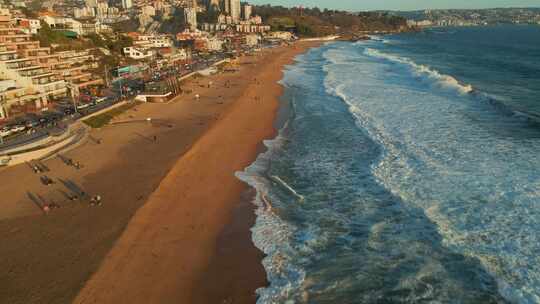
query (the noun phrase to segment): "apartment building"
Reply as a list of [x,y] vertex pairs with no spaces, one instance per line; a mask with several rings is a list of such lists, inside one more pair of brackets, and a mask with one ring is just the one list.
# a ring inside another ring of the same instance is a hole
[[48,47],[42,47],[39,42],[34,40],[31,34],[26,34],[23,28],[18,27],[16,20],[12,19],[10,15],[0,11],[0,120],[10,115],[30,111],[35,111],[46,107],[51,100],[57,97],[68,96],[69,86],[77,90],[90,86],[102,84],[103,80],[89,71],[98,67],[96,59],[89,51],[70,51],[55,53]]
[[139,60],[150,59],[154,57],[155,53],[153,50],[148,49],[144,48],[132,47],[125,47],[123,50],[124,55],[135,60]]
[[70,18],[50,16],[43,16],[42,20],[49,25],[50,28],[54,30],[69,30],[74,32],[78,35],[84,36],[89,34],[112,33],[113,31],[111,27],[100,22],[83,22]]
[[168,48],[173,46],[173,41],[171,37],[167,35],[140,35],[131,33],[130,36],[134,39],[133,44],[140,48]]
[[58,57],[50,54],[50,49],[40,47],[39,41],[33,41],[30,34],[25,34],[20,28],[14,28],[9,24],[3,23],[0,28],[0,80],[9,80],[14,82],[15,86],[8,87],[9,90],[2,92],[2,111],[3,115],[9,115],[11,108],[15,106],[21,107],[26,106],[31,103],[30,109],[39,109],[47,105],[49,98],[66,94],[67,90],[65,81],[57,76],[47,65],[58,61]]

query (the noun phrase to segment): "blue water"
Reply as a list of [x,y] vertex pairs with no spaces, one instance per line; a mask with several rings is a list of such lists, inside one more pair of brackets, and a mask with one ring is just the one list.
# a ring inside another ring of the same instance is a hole
[[268,255],[263,261],[271,286],[259,290],[259,303],[540,303],[540,125],[536,119],[540,109],[540,27],[516,27],[437,29],[423,33],[382,37],[368,42],[338,42],[326,44],[299,57],[294,65],[288,67],[282,82],[286,89],[283,99],[290,104],[290,117],[277,138],[265,143],[270,149],[238,176],[257,189],[258,219],[253,231],[255,244]]

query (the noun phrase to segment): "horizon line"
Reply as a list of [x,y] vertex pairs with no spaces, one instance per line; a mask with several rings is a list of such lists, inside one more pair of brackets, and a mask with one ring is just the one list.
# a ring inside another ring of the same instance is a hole
[[324,7],[312,6],[298,6],[276,5],[268,3],[264,4],[250,4],[256,6],[266,6],[264,5],[272,6],[276,6],[290,8],[296,8],[300,7],[313,9],[314,8],[318,8],[322,10],[326,9],[331,10],[343,11],[356,12],[377,12],[381,11],[398,12],[409,12],[431,10],[481,10],[504,9],[540,9],[540,5],[538,6],[519,6],[497,7],[475,8],[422,8],[406,10],[392,9],[376,9],[360,10],[338,9]]

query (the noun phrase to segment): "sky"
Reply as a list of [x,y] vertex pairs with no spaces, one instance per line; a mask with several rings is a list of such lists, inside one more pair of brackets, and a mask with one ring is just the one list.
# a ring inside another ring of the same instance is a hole
[[247,0],[253,4],[267,4],[289,6],[297,6],[301,5],[307,7],[317,6],[321,8],[327,8],[349,10],[355,11],[370,10],[413,10],[431,8],[429,9],[462,8],[482,8],[505,7],[540,7],[540,0],[310,0]]

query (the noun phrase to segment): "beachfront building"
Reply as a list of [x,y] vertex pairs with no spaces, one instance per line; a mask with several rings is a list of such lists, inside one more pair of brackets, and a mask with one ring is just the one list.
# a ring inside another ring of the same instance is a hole
[[231,27],[230,26],[226,24],[220,23],[203,23],[200,25],[200,29],[203,31],[209,32],[224,31]]
[[77,51],[73,50],[54,53],[59,56],[59,62],[51,66],[51,68],[56,74],[67,82],[70,88],[74,88],[75,92],[79,92],[84,89],[89,89],[97,86],[101,86],[105,84],[103,78],[96,74],[95,71],[101,68],[99,58],[94,54],[98,51],[89,49],[87,50]]
[[269,32],[265,37],[266,39],[273,40],[279,40],[288,41],[293,40],[294,37],[292,33],[284,31],[272,31],[274,32]]
[[206,42],[206,49],[207,51],[218,52],[223,50],[223,46],[225,42],[225,41],[216,37],[210,37],[212,38],[208,38]]
[[0,80],[7,81],[12,81],[15,85],[4,92],[2,104],[2,112],[8,116],[12,108],[19,107],[28,107],[24,110],[36,110],[45,107],[48,103],[49,99],[67,94],[67,90],[65,81],[56,75],[48,66],[54,62],[58,62],[58,57],[51,54],[50,48],[41,47],[39,41],[32,40],[32,35],[24,33],[22,29],[15,27],[9,15],[0,16],[0,38]]
[[255,34],[249,34],[244,36],[246,46],[253,47],[258,45],[259,43],[259,35]]
[[247,24],[246,24],[238,24],[235,26],[235,30],[240,33],[265,33],[270,31],[271,27],[268,25]]
[[103,80],[91,72],[99,66],[96,57],[91,54],[91,50],[77,51],[54,52],[48,47],[42,47],[39,41],[33,39],[32,35],[25,33],[24,29],[18,27],[18,21],[13,19],[8,15],[2,15],[0,19],[0,84],[0,92],[1,114],[4,118],[10,115],[43,109],[55,98],[66,96],[70,93],[69,87],[80,89],[103,84]]

